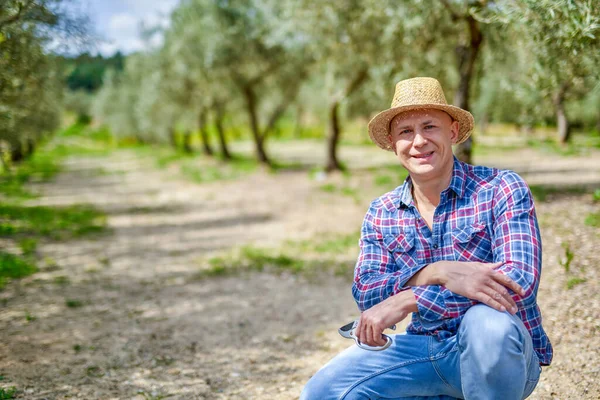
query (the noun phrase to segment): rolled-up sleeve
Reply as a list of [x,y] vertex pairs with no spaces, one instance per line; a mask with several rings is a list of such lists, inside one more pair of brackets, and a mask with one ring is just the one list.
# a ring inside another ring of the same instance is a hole
[[525,296],[513,296],[519,308],[525,308],[536,303],[536,296],[541,271],[542,255],[542,245],[532,195],[528,187],[521,177],[511,171],[507,171],[503,176],[494,198],[493,211],[494,216],[493,233],[493,250],[494,262],[504,261],[504,264],[497,270],[508,276],[525,290]]

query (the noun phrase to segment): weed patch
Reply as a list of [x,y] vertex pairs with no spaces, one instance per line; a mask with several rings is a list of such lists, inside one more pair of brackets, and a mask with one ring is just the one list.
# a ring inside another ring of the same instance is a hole
[[17,391],[16,387],[8,387],[6,388],[0,387],[0,400],[6,400],[15,399],[16,397]]
[[567,289],[571,289],[577,285],[583,283],[585,283],[587,280],[585,278],[575,277],[571,277],[573,278],[569,278],[566,285],[567,285]]
[[68,238],[79,237],[83,235],[102,232],[106,229],[106,215],[92,206],[84,205],[76,205],[65,207],[52,207],[38,206],[32,207],[5,204],[0,206],[0,236],[15,236],[19,235],[26,236],[31,235],[47,237],[52,239],[63,240]]
[[32,262],[24,258],[6,252],[0,251],[0,288],[4,287],[8,279],[18,279],[32,274],[37,271],[36,265]]
[[317,271],[331,271],[336,275],[350,275],[353,270],[353,263],[348,261],[345,257],[351,249],[357,248],[359,233],[347,235],[333,235],[330,239],[323,241],[288,241],[280,249],[269,249],[247,246],[220,257],[215,257],[208,260],[208,267],[199,272],[198,278],[206,278],[231,275],[246,271],[250,272],[265,271],[277,273],[286,272],[310,275]]
[[65,305],[69,308],[79,308],[83,306],[84,305],[82,301],[75,299],[66,299],[65,301]]
[[584,220],[585,225],[593,227],[600,227],[600,212],[595,212],[597,213],[591,213],[586,216],[585,221]]
[[570,194],[583,194],[589,191],[586,187],[580,186],[561,187],[542,185],[530,185],[530,189],[534,197],[534,199],[543,202],[549,199],[550,196],[554,196]]

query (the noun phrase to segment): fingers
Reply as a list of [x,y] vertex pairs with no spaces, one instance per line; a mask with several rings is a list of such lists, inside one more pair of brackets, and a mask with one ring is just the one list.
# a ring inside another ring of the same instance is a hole
[[512,314],[515,314],[517,310],[517,307],[513,299],[509,295],[507,290],[499,285],[497,285],[501,287],[497,289],[488,286],[484,290],[481,296],[484,299],[483,302],[493,308],[497,310],[502,312],[507,311]]
[[[520,285],[514,281],[508,276],[498,272],[494,271],[493,277],[497,282],[510,289],[515,293],[524,296],[526,293],[524,289]],[[490,269],[494,270],[499,267],[506,263],[504,262],[498,262],[492,263],[487,264]]]
[[379,328],[376,324],[370,322],[363,317],[365,316],[361,316],[360,320],[354,333],[357,338],[361,344],[365,344],[371,346],[382,346],[386,344],[386,340],[382,334],[383,330]]
[[516,312],[517,308],[516,303],[507,289],[507,288],[498,283],[495,280],[491,279],[488,283],[489,290],[485,292],[492,297],[497,301],[506,307],[507,310],[512,313]]
[[373,336],[373,342],[375,346],[382,346],[386,344],[386,341],[382,335],[382,330],[377,327],[373,326],[372,334]]

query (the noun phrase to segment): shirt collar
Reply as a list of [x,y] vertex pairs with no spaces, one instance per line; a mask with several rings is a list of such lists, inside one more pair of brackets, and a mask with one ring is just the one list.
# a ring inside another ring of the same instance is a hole
[[[403,184],[388,194],[386,204],[386,208],[390,211],[394,208],[399,208],[402,204],[408,207],[414,205],[412,194],[412,181],[409,175],[406,179]],[[465,165],[454,156],[453,172],[451,181],[447,189],[442,192],[442,196],[450,190],[454,191],[459,198],[461,198],[465,195],[467,174],[465,170]]]

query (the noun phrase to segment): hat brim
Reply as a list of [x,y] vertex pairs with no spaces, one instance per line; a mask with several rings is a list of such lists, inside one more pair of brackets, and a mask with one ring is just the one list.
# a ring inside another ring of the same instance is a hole
[[394,117],[403,112],[410,111],[428,109],[435,109],[443,111],[447,113],[455,120],[459,122],[459,135],[456,144],[462,143],[471,135],[474,125],[474,119],[471,113],[458,107],[450,105],[436,104],[419,104],[417,105],[410,105],[391,108],[381,112],[372,118],[368,125],[369,136],[376,145],[384,150],[393,151],[393,145],[390,140],[389,135],[390,122]]

